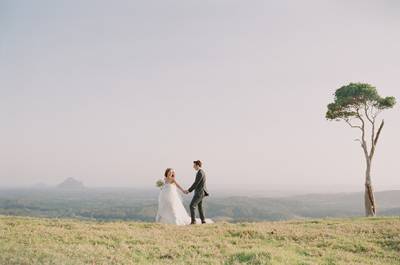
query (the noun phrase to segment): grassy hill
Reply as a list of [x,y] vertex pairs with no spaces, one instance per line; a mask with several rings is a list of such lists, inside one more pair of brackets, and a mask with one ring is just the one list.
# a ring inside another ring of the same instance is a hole
[[337,219],[230,224],[226,223],[180,227],[153,223],[127,222],[97,222],[62,219],[48,219],[0,216],[0,264],[142,264],[266,264],[285,264],[290,265],[323,264],[327,265],[342,264],[369,264],[396,265],[400,264],[400,218],[371,218]]

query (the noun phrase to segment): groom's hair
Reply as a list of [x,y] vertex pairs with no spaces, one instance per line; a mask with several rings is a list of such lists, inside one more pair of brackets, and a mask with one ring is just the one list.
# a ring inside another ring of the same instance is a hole
[[200,167],[202,167],[202,162],[199,160],[195,160],[197,161],[193,161],[194,164]]

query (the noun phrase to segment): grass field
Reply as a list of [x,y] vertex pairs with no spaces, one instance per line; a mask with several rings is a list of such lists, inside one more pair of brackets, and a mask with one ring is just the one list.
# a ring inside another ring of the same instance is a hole
[[125,222],[95,222],[74,220],[29,218],[0,216],[0,265],[16,264],[20,265],[27,264],[223,264],[286,264],[290,265],[323,264],[327,265],[342,264],[365,264],[400,265],[400,218],[374,218],[336,219],[232,224],[224,223],[181,227],[151,223]]

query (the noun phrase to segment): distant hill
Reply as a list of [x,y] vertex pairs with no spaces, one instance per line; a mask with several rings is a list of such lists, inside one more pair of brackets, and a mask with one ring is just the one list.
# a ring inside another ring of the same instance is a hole
[[[69,185],[67,180],[67,187],[75,188],[46,188],[45,192],[40,189],[0,189],[0,214],[7,215],[35,216],[46,217],[64,217],[84,219],[109,220],[125,220],[154,221],[157,209],[158,189],[148,190],[115,188],[111,189],[104,189],[82,188],[82,184]],[[314,194],[281,198],[242,197],[238,196],[233,197],[211,196],[205,200],[206,216],[215,219],[233,222],[254,221],[268,221],[313,218],[338,217],[351,217],[364,216],[363,193],[319,194]],[[384,191],[375,193],[378,207],[378,216],[400,216],[400,191]],[[191,196],[183,196],[186,209],[190,203]]]
[[79,181],[75,179],[70,177],[70,178],[65,179],[63,182],[57,185],[57,188],[61,189],[72,190],[77,190],[85,188],[82,182]]
[[32,188],[37,189],[44,189],[49,187],[43,182],[38,182],[36,183],[32,186]]
[[278,222],[238,223],[240,224],[220,223],[206,225],[186,226],[165,225],[153,223],[135,222],[100,222],[64,219],[26,218],[5,216],[0,216],[0,229],[1,233],[0,248],[0,264],[16,265],[25,264],[70,264],[173,265],[203,264],[218,265],[304,265],[318,264],[323,265],[396,265],[400,264],[400,218],[315,219],[311,220]]

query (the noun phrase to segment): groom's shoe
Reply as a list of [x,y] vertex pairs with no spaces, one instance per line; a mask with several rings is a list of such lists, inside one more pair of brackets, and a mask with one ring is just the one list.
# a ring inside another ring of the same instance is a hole
[[196,222],[191,222],[190,225],[196,225]]
[[205,224],[206,224],[206,221],[203,221],[200,223]]

